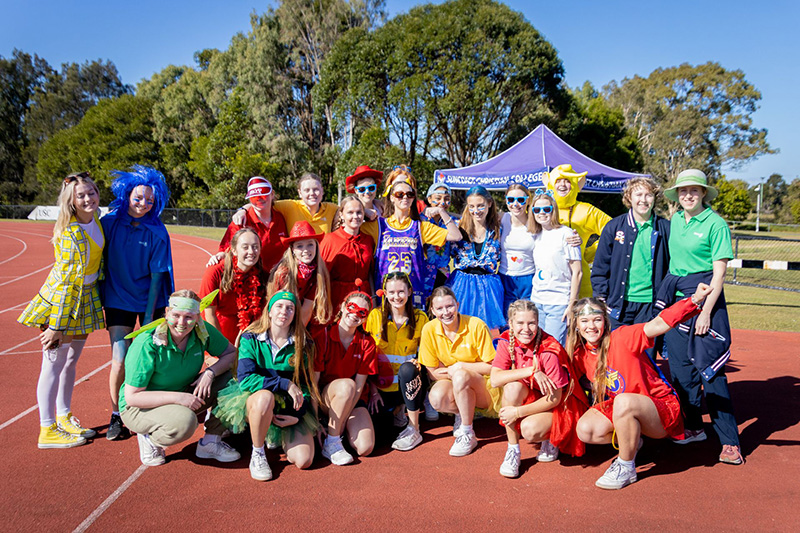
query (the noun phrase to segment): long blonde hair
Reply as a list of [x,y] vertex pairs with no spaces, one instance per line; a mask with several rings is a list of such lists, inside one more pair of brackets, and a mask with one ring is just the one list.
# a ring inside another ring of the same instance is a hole
[[[237,231],[232,237],[228,248],[225,252],[223,274],[220,283],[220,290],[223,294],[233,291],[233,281],[235,277],[234,266],[233,267],[235,250],[239,240],[245,233],[249,233],[254,234],[259,243],[259,249],[261,245],[260,238],[255,230],[249,227],[245,227]],[[257,262],[252,268],[256,269],[256,274],[261,276],[261,260],[259,251],[259,257]]]
[[99,196],[99,190],[97,186],[90,176],[88,172],[82,172],[70,175],[63,181],[57,201],[59,211],[54,228],[51,242],[55,243],[59,239],[70,223],[71,219],[76,213],[74,204],[75,192],[75,188],[78,184],[91,186]]
[[[290,365],[294,368],[292,381],[299,386],[304,384],[315,401],[320,402],[320,397],[318,387],[313,377],[314,373],[314,362],[316,355],[316,345],[310,337],[301,317],[300,305],[295,302],[295,313],[289,330],[294,340],[295,351],[294,355],[289,361]],[[260,317],[246,328],[245,332],[259,334],[269,331],[271,327],[271,321],[268,306],[265,306]],[[302,364],[296,364],[299,360]]]
[[553,230],[561,226],[558,207],[556,200],[548,194],[538,194],[530,202],[528,221],[528,231],[533,234],[538,234],[544,231],[542,227],[536,220],[532,210],[536,202],[542,199],[547,200],[552,207],[550,222]]
[[578,313],[588,305],[601,310],[604,321],[604,330],[597,347],[597,361],[592,382],[593,404],[598,404],[604,400],[607,386],[606,378],[607,362],[610,343],[610,321],[606,306],[601,300],[594,298],[581,298],[571,307],[566,349],[571,361],[574,360],[574,355],[577,349],[582,348],[586,351],[590,350],[579,332]]
[[[329,296],[330,292],[330,277],[329,272],[321,256],[319,242],[315,240],[316,280],[317,284],[314,299],[314,317],[319,324],[327,324],[333,314],[332,304]],[[298,273],[298,263],[293,253],[293,248],[291,244],[284,253],[280,261],[270,273],[267,291],[269,296],[280,290],[286,290],[298,295],[297,277]],[[298,308],[302,307],[302,303],[298,301]]]

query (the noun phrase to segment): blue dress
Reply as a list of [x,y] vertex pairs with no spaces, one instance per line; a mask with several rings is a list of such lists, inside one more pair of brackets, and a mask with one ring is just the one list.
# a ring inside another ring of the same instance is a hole
[[451,256],[453,260],[453,270],[447,284],[454,292],[459,303],[459,313],[478,317],[486,323],[490,329],[501,328],[506,325],[502,307],[504,295],[504,290],[497,271],[500,259],[500,243],[494,231],[488,231],[485,241],[480,249],[480,253],[476,255],[476,247],[462,231],[463,240],[451,243]]

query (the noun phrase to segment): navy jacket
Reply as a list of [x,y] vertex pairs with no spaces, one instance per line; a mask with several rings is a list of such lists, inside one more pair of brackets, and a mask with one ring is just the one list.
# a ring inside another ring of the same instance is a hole
[[[605,300],[612,317],[618,319],[624,309],[625,282],[627,283],[634,243],[638,232],[632,211],[614,218],[605,226],[600,237],[591,272],[591,282],[594,296]],[[662,281],[669,271],[669,258],[668,243],[671,221],[655,215],[650,249],[653,262],[652,277],[654,298],[657,293]]]

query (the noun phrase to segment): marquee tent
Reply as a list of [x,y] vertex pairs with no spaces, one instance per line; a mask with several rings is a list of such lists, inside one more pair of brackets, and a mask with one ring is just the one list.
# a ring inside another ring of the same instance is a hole
[[434,181],[446,183],[454,189],[467,189],[476,185],[481,185],[491,190],[503,190],[511,183],[521,183],[530,188],[541,187],[544,174],[561,164],[571,164],[573,169],[578,172],[588,171],[584,192],[616,193],[622,191],[625,182],[635,177],[647,175],[622,171],[602,164],[586,156],[569,145],[542,123],[537,128],[512,147],[490,159],[467,167],[434,171]]

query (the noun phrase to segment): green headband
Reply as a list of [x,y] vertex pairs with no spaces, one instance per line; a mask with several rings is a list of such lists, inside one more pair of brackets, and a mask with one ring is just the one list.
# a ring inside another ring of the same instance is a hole
[[297,298],[292,292],[286,291],[279,291],[273,295],[270,299],[268,303],[268,311],[272,311],[271,310],[275,302],[279,300],[287,300],[291,301],[295,305],[297,305]]
[[174,310],[186,311],[194,313],[200,313],[200,302],[192,298],[174,296],[169,298],[169,307]]

